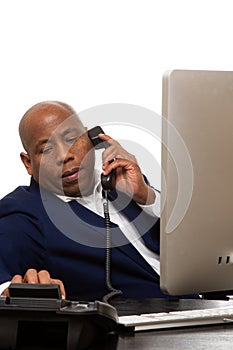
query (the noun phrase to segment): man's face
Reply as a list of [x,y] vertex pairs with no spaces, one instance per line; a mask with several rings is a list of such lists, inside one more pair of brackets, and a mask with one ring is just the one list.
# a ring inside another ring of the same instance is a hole
[[35,180],[44,188],[54,193],[60,194],[64,194],[68,196],[80,196],[89,194],[92,190],[93,186],[93,173],[95,157],[94,156],[94,151],[86,130],[81,123],[77,116],[71,116],[63,111],[60,113],[50,113],[39,115],[37,119],[33,118],[28,131],[28,157],[29,157],[27,169],[29,174],[33,176]]

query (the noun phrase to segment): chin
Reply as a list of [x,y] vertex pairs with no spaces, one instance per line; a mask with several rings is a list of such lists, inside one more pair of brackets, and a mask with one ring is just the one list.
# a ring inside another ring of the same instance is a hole
[[78,190],[76,190],[64,189],[64,193],[66,196],[73,197],[80,197],[81,195],[80,191]]
[[94,185],[93,181],[89,180],[91,181],[84,181],[86,182],[79,181],[79,183],[75,182],[77,183],[70,184],[70,186],[64,186],[63,189],[64,193],[66,196],[75,197],[79,197],[86,196],[90,195],[93,191]]

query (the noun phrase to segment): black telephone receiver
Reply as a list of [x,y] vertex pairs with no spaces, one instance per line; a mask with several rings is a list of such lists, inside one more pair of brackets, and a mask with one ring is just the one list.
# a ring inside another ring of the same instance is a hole
[[[97,126],[89,130],[88,131],[88,135],[95,149],[99,149],[106,148],[109,146],[108,142],[106,141],[101,140],[98,136],[98,134],[103,133],[104,135],[104,133],[103,129],[99,126]],[[115,170],[112,171],[112,172],[105,176],[102,173],[101,176],[101,183],[104,191],[109,191],[115,188],[116,177]]]

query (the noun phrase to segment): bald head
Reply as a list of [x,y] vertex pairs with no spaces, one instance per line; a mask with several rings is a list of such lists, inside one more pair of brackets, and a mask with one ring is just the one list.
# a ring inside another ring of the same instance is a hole
[[20,157],[29,175],[33,177],[36,182],[46,189],[54,193],[64,193],[70,196],[78,196],[82,193],[89,193],[92,189],[94,178],[93,172],[95,161],[93,146],[88,136],[87,128],[84,127],[77,114],[72,107],[62,102],[52,101],[45,101],[32,106],[24,115],[21,120],[19,126],[19,132],[21,140],[26,152],[21,152]]
[[28,152],[30,145],[33,140],[33,131],[41,125],[43,125],[43,121],[51,119],[52,116],[60,117],[65,120],[67,118],[71,116],[75,116],[78,118],[76,111],[69,105],[65,103],[58,101],[44,101],[39,103],[38,103],[31,107],[23,116],[19,124],[19,133],[22,144],[25,150]]

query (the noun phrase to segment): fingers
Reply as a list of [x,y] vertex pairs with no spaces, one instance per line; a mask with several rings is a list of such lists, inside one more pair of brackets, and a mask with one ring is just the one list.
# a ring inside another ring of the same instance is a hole
[[105,162],[102,167],[103,171],[103,175],[107,175],[113,170],[120,166],[122,167],[122,160],[124,165],[126,161],[125,161],[121,159],[118,158],[110,162]]
[[42,271],[39,271],[37,275],[38,277],[38,282],[41,284],[50,284],[52,279],[51,280],[49,272],[45,270],[40,270]]
[[62,298],[65,299],[66,297],[65,289],[64,285],[62,281],[58,279],[52,279],[48,271],[44,270],[42,270],[38,272],[34,269],[29,269],[26,273],[23,280],[25,284],[26,283],[30,283],[49,284],[59,284],[61,292]]
[[111,171],[118,168],[124,170],[125,174],[125,176],[127,171],[129,176],[131,172],[131,174],[135,177],[136,175],[140,175],[141,177],[141,172],[139,167],[136,161],[129,160],[124,158],[116,158],[111,162],[107,163],[107,162],[104,163],[102,167],[103,169],[103,173],[104,175],[108,175]]
[[[66,294],[64,285],[62,281],[58,279],[52,279],[48,271],[44,270],[37,272],[37,270],[33,269],[28,269],[23,278],[21,275],[16,275],[12,278],[11,283],[23,283],[38,284],[36,283],[43,284],[58,284],[60,287],[62,299],[66,299]],[[10,297],[9,296],[9,292],[8,287],[2,294],[2,295]]]
[[51,284],[59,284],[61,293],[62,299],[66,299],[66,294],[64,285],[62,281],[57,279],[51,279]]
[[116,159],[128,160],[137,163],[136,157],[135,156],[124,149],[119,142],[113,139],[108,135],[104,134],[100,134],[98,135],[103,141],[107,141],[109,145],[110,146],[106,148],[102,154],[102,161],[104,165],[106,165]]
[[[16,275],[12,278],[11,283],[23,283],[23,279],[21,275]],[[11,296],[10,295],[9,292],[9,289],[7,288],[0,294],[7,297]]]
[[51,280],[49,272],[45,270],[40,270],[42,271],[37,272],[37,270],[33,269],[29,269],[25,274],[23,279],[23,283],[29,283],[36,284],[34,283],[46,284],[50,284],[51,282]]
[[106,134],[101,133],[97,135],[99,136],[98,137],[103,140],[106,141],[110,140],[112,138],[110,136]]
[[103,175],[106,176],[110,174],[114,170],[116,170],[116,188],[120,191],[124,192],[130,196],[138,203],[143,205],[148,204],[154,203],[155,199],[155,195],[154,193],[145,182],[140,168],[136,158],[134,155],[126,151],[117,141],[113,139],[108,135],[103,134],[99,134],[99,137],[103,140],[108,142],[109,146],[102,154],[103,167]]
[[99,134],[102,135],[103,135],[103,140],[108,142],[108,146],[104,151],[102,154],[102,159],[103,163],[107,163],[118,157],[121,157],[122,155],[122,150],[123,150],[120,144],[116,141],[111,138],[110,137],[110,136],[103,134]]
[[39,283],[39,280],[37,270],[33,269],[29,269],[25,274],[23,279],[23,283],[33,283],[31,284]]
[[[66,298],[66,294],[64,285],[62,281],[58,279],[54,279],[52,278],[47,270],[42,270],[37,273],[37,271],[32,269],[29,269],[26,274],[27,276],[25,282],[30,283],[49,284],[58,284],[60,287],[62,299],[64,299]],[[37,282],[33,282],[36,281],[37,279]]]
[[4,290],[1,295],[7,297],[11,296],[9,294],[9,289],[8,288]]
[[16,275],[12,278],[11,283],[23,283],[23,279],[21,275]]

